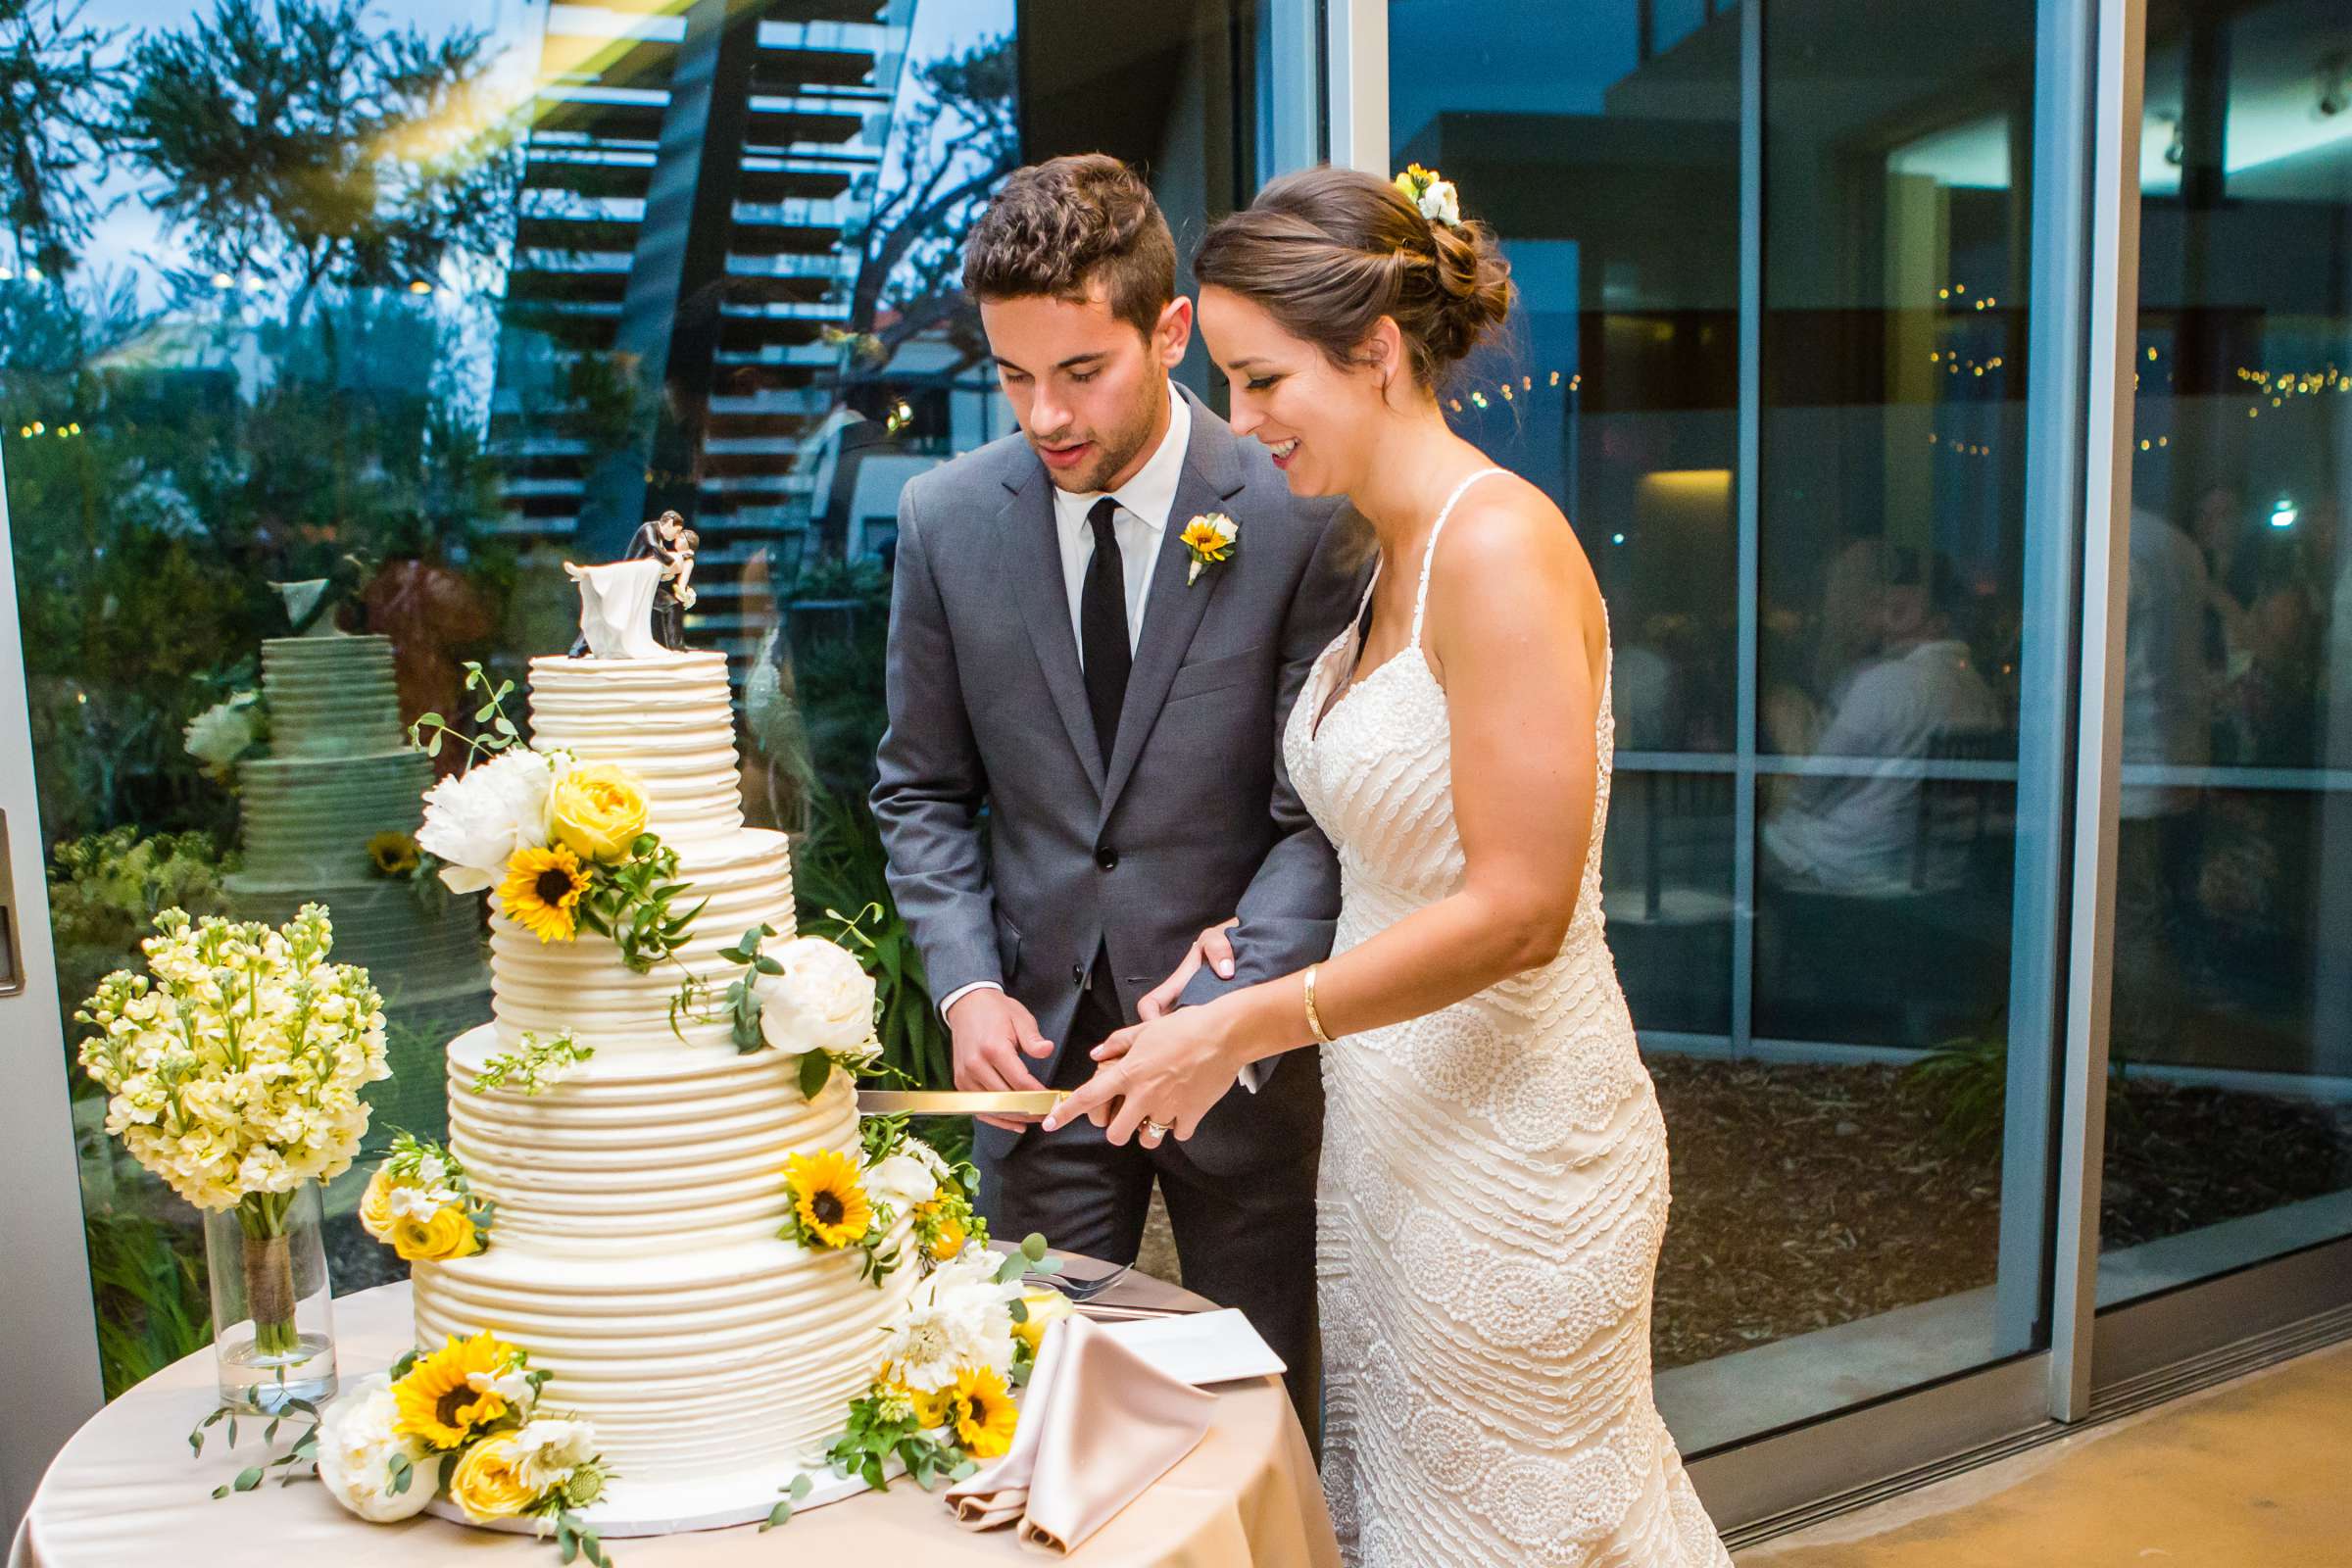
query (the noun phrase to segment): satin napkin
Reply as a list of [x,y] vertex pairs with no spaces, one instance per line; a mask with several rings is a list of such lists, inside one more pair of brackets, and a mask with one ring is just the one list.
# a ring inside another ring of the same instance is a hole
[[949,1490],[945,1496],[963,1527],[983,1531],[1018,1523],[1022,1542],[1064,1553],[1075,1549],[1192,1451],[1207,1432],[1216,1396],[1168,1376],[1082,1316],[1055,1322],[1045,1337],[1010,1447],[999,1461]]

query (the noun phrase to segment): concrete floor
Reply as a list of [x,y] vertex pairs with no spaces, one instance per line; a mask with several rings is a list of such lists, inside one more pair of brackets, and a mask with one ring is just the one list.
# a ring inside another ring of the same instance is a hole
[[2352,1563],[2352,1344],[2330,1348],[2066,1439],[1742,1552],[1738,1568],[2345,1568]]

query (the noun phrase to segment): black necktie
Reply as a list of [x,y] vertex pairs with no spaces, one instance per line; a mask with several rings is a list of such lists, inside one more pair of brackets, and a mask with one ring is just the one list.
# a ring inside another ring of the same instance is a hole
[[1080,639],[1086,688],[1103,763],[1108,766],[1132,663],[1122,555],[1112,524],[1118,503],[1105,496],[1092,506],[1088,515],[1096,545],[1084,578],[1080,603]]

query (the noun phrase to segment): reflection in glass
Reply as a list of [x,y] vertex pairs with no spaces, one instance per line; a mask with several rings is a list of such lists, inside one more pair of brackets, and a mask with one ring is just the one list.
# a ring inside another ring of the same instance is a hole
[[2115,897],[2115,976],[2099,1298],[2115,1302],[2352,1232],[2352,604],[2341,521],[2352,493],[2352,269],[2339,240],[2352,207],[2352,118],[2340,68],[2352,41],[2341,8],[2322,0],[2277,0],[2225,13],[2202,7],[2152,21],[2148,51],[2122,777]]

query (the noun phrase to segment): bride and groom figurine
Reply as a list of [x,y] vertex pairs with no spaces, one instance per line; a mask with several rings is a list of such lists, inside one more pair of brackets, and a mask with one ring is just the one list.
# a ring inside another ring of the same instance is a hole
[[667,511],[640,525],[620,562],[583,567],[567,561],[564,565],[582,595],[581,636],[571,650],[573,658],[588,654],[607,659],[642,659],[684,650],[683,614],[696,601],[691,582],[700,538],[676,511]]

